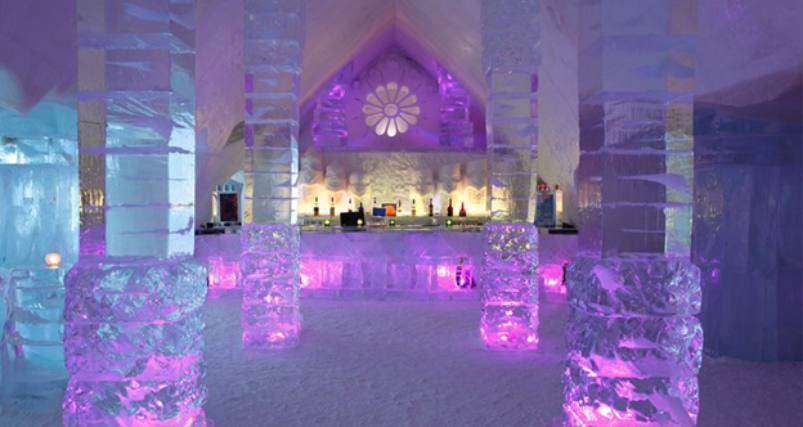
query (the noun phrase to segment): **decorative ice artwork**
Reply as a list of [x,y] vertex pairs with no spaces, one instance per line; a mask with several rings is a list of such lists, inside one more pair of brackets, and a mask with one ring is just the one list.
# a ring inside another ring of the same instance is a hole
[[346,118],[345,99],[348,88],[351,82],[353,63],[349,63],[328,82],[320,91],[314,113],[312,128],[312,132],[315,143],[318,147],[344,146],[348,145],[348,127]]
[[439,120],[439,102],[437,82],[426,69],[400,51],[394,49],[374,60],[351,82],[345,104],[348,121],[349,148],[365,148],[386,150],[402,148],[421,148],[438,146]]
[[538,67],[540,63],[539,26],[539,2],[535,0],[518,1],[508,0],[482,0],[483,59],[486,76],[487,92],[488,172],[490,176],[489,199],[491,223],[486,224],[486,251],[483,262],[482,276],[484,308],[481,323],[481,335],[487,347],[494,349],[528,350],[537,348],[538,303],[537,264],[538,233],[534,225],[536,185]]
[[417,124],[421,110],[417,103],[417,98],[406,85],[399,86],[397,82],[391,82],[386,85],[380,86],[366,96],[366,104],[361,111],[365,114],[365,125],[374,127],[376,135],[386,135],[392,138],[398,133],[406,133],[410,126]]
[[579,67],[587,71],[580,80],[580,136],[581,154],[578,176],[580,187],[580,254],[571,263],[568,273],[569,326],[567,331],[568,363],[565,380],[564,416],[568,426],[656,426],[695,427],[699,410],[697,374],[702,360],[703,333],[696,316],[701,307],[700,270],[689,260],[694,176],[693,106],[696,29],[696,1],[683,2],[594,0],[581,6]]
[[473,124],[470,117],[471,96],[460,80],[439,63],[438,68],[438,79],[440,99],[440,145],[463,148],[473,148]]
[[203,406],[206,399],[202,307],[206,293],[206,269],[190,258],[194,252],[195,112],[195,5],[193,0],[155,0],[142,5],[108,1],[78,0],[79,113],[79,144],[82,204],[82,255],[65,278],[64,359],[70,377],[63,403],[64,426],[205,426]]
[[298,208],[298,179],[299,85],[302,63],[304,23],[304,2],[300,0],[247,0],[245,4],[243,67],[245,74],[245,185],[246,210],[251,213],[243,227],[241,269],[243,285],[242,320],[244,346],[259,348],[283,348],[297,345],[301,318],[298,305],[299,277],[298,267],[299,233],[297,224]]

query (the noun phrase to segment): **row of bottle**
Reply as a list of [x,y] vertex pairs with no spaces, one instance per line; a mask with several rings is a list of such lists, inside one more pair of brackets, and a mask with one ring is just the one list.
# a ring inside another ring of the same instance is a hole
[[[334,217],[336,211],[334,198],[331,198],[330,204],[329,215],[330,217]],[[320,216],[320,211],[318,199],[316,196],[313,212],[313,216]],[[452,199],[450,199],[446,214],[449,218],[454,216],[454,209],[452,205]],[[428,216],[434,216],[434,210],[433,199],[430,199],[428,210]],[[395,207],[395,215],[399,216],[402,212],[402,202],[401,199]],[[467,214],[464,203],[461,203],[461,208],[459,212],[459,217],[466,217]],[[412,203],[411,216],[417,216],[417,211],[415,201],[413,198]],[[352,199],[348,199],[348,212],[353,212],[352,203]],[[374,198],[371,212],[378,207],[376,198]],[[357,212],[364,213],[364,208],[361,201]]]
[[539,184],[538,189],[536,212],[536,225],[540,227],[553,228],[562,228],[563,222],[563,200],[561,191],[559,185],[555,185],[554,191],[550,190],[546,184]]

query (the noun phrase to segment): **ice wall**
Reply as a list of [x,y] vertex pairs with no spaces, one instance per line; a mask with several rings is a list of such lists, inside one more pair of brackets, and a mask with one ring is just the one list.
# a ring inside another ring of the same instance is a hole
[[304,39],[304,2],[300,0],[245,0],[243,64],[245,75],[245,191],[246,213],[242,236],[241,268],[243,284],[242,320],[244,346],[261,348],[283,348],[298,344],[301,320],[298,304],[299,278],[298,182],[299,82],[302,66]]
[[717,105],[700,105],[695,114],[696,152],[695,224],[692,253],[694,262],[701,267],[704,297],[701,317],[706,333],[706,350],[708,354],[757,361],[803,360],[803,253],[801,244],[803,235],[803,114],[803,85],[798,87],[771,102],[735,109]]

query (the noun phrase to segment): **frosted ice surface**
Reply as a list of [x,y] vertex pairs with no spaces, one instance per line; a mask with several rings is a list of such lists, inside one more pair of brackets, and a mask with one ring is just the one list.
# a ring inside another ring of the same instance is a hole
[[535,349],[538,343],[537,330],[538,323],[537,244],[537,230],[534,225],[525,223],[514,224],[486,224],[486,251],[483,258],[482,277],[484,307],[481,322],[481,335],[487,348],[510,350]]
[[206,395],[203,355],[203,317],[199,310],[205,299],[206,285],[206,269],[193,261],[166,261],[154,263],[107,265],[81,261],[66,276],[67,295],[66,300],[64,350],[66,364],[70,377],[64,402],[64,425],[128,425],[132,423],[146,423],[150,425],[202,425],[204,418],[202,408]]
[[243,343],[249,347],[282,348],[297,345],[301,325],[301,316],[299,310],[299,291],[300,287],[299,262],[300,236],[298,226],[291,224],[277,224],[267,225],[247,224],[242,231],[242,239],[243,249],[241,263],[243,286],[242,320],[243,324]]
[[0,385],[0,397],[23,400],[33,410],[50,408],[60,400],[62,391],[67,379],[67,372],[64,368],[64,354],[62,344],[64,330],[62,317],[65,289],[63,283],[65,269],[50,269],[44,267],[37,269],[14,269],[3,286],[4,298],[7,312],[0,342],[2,369]]

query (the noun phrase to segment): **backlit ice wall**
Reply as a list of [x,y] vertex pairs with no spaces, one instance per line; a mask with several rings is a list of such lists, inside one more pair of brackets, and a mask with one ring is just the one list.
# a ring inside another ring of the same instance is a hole
[[245,223],[242,230],[242,247],[241,270],[243,285],[242,322],[245,347],[282,348],[296,345],[301,327],[301,316],[299,310],[299,252],[300,236],[297,224],[298,208],[298,185],[299,79],[301,74],[304,30],[304,2],[300,0],[245,0],[243,63],[245,78]]
[[486,347],[493,349],[519,350],[536,348],[538,341],[537,230],[534,225],[538,123],[537,118],[538,69],[540,62],[539,27],[539,14],[540,2],[536,0],[482,0],[483,57],[486,76],[487,103],[486,108],[490,219],[485,228],[487,246],[483,261],[482,280],[484,305],[480,331]]
[[693,107],[696,41],[696,0],[642,0],[636,1],[592,0],[581,3],[579,40],[580,150],[579,178],[581,218],[579,254],[571,263],[568,274],[569,321],[567,331],[568,363],[566,374],[564,410],[567,426],[667,426],[694,427],[700,406],[697,377],[702,358],[702,328],[695,315],[699,313],[701,301],[699,270],[690,260],[694,168]]
[[206,284],[205,269],[192,259],[194,240],[195,56],[195,0],[159,0],[144,2],[78,0],[79,142],[81,188],[82,253],[79,261],[66,276],[64,358],[70,377],[63,405],[64,426],[205,426],[203,405],[206,399],[205,370],[203,355],[203,319],[199,309],[205,300]]

